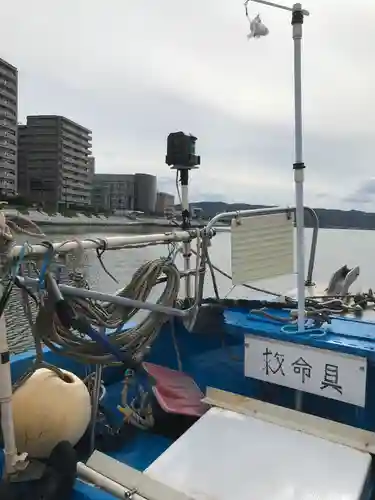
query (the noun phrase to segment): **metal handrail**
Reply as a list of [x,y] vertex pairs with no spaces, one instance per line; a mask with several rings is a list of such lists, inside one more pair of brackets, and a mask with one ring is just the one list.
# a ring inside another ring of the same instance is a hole
[[[193,229],[189,231],[178,231],[156,234],[137,235],[102,237],[97,237],[90,239],[77,240],[72,238],[70,241],[54,243],[53,246],[57,254],[64,254],[80,248],[85,249],[92,249],[117,250],[132,245],[152,243],[170,243],[191,240],[196,237],[197,231]],[[25,256],[30,256],[43,255],[51,251],[48,246],[40,244],[29,244],[25,246],[20,245],[15,246],[11,251],[9,257],[12,259],[19,257],[22,250]]]
[[[223,212],[216,215],[209,221],[205,229],[206,233],[209,234],[213,228],[214,225],[220,220],[241,216],[246,217],[284,213],[295,213],[295,207],[268,207],[270,208],[252,209],[239,211]],[[311,286],[314,284],[312,280],[315,262],[319,225],[319,220],[315,210],[309,207],[304,207],[305,211],[312,215],[314,223],[310,252],[307,275],[305,283],[306,286]]]
[[[177,308],[166,306],[156,303],[132,299],[113,294],[109,294],[62,284],[58,284],[58,288],[63,295],[108,302],[124,307],[131,307],[139,309],[153,311],[177,317],[184,318],[188,317],[191,311],[187,310],[182,310]],[[37,288],[39,285],[39,280],[34,278],[25,277],[21,276],[17,276],[18,282],[27,287]]]

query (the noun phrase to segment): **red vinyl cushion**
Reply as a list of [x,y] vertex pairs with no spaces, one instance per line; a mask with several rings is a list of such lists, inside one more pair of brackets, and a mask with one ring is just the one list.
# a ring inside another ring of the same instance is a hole
[[203,394],[193,379],[185,373],[158,365],[150,363],[143,363],[144,369],[155,381],[153,388],[154,394],[159,404],[164,411],[168,413],[200,417],[208,410],[208,405],[202,403]]

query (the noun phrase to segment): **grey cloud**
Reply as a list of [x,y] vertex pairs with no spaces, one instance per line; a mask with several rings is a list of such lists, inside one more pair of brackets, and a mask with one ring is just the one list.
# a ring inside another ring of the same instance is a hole
[[316,193],[315,196],[317,199],[325,199],[329,198],[330,195],[327,193]]
[[[293,125],[287,122],[283,125],[260,124],[250,116],[246,119],[236,118],[210,106],[165,90],[154,89],[149,85],[140,85],[110,92],[70,89],[55,82],[31,79],[25,84],[21,85],[20,115],[36,113],[64,113],[94,130],[95,146],[99,148],[102,141],[122,140],[124,160],[126,161],[127,141],[137,141],[144,144],[158,145],[163,154],[159,157],[163,162],[166,136],[169,132],[180,129],[196,134],[198,138],[198,149],[204,152],[204,161],[221,164],[229,161],[241,164],[253,161],[267,166],[272,170],[288,168],[293,161]],[[309,131],[308,124],[305,128],[305,153],[307,166],[314,172],[327,177],[339,174],[345,166],[346,173],[354,172],[361,161],[361,152],[365,150],[366,158],[370,137],[364,136],[361,144],[361,137],[351,134],[339,137],[325,133],[319,134],[314,131]],[[49,90],[54,87],[53,95]],[[56,100],[56,93],[61,97]]]
[[[197,150],[202,157],[201,171],[196,176],[196,197],[208,193],[206,179],[214,180],[217,175],[256,177],[261,173],[272,178],[280,177],[280,182],[292,187],[293,139],[293,124],[288,122],[284,125],[260,124],[250,116],[246,119],[234,117],[214,107],[180,95],[177,90],[173,92],[153,88],[150,82],[122,89],[114,89],[110,92],[101,92],[97,90],[70,88],[56,81],[36,79],[27,76],[23,82],[21,68],[21,94],[20,109],[21,115],[36,113],[49,113],[64,114],[93,130],[94,146],[98,171],[131,171],[135,168],[153,171],[162,176],[170,171],[164,163],[167,134],[172,131],[181,130],[198,136]],[[305,161],[307,166],[306,175],[308,182],[316,185],[319,192],[328,182],[334,187],[344,173],[348,179],[357,175],[356,165],[367,165],[367,152],[371,138],[352,135],[338,137],[324,132],[319,134],[305,126]],[[249,196],[258,195],[257,203],[267,202],[278,203],[279,199],[270,199],[275,193],[268,189],[263,198],[253,189],[249,181],[248,188]],[[199,177],[205,186],[198,190]],[[244,192],[239,187],[239,197]]]
[[[187,4],[171,0],[112,2],[111,7],[95,0],[66,1],[60,5],[40,0],[33,0],[20,9],[16,1],[3,6],[4,28],[0,36],[4,57],[20,67],[20,116],[36,113],[53,113],[65,115],[92,129],[98,171],[120,171],[146,170],[171,179],[164,184],[173,191],[174,179],[164,162],[167,133],[180,129],[198,136],[198,152],[202,157],[201,171],[193,176],[192,193],[193,197],[222,196],[229,200],[275,203],[290,199],[293,193],[293,116],[290,23],[282,20],[284,14],[262,7],[262,15],[270,31],[270,38],[251,44],[246,42],[247,24],[243,11],[243,3],[193,0]],[[353,9],[353,3],[317,1],[309,3],[305,0],[313,15],[305,22],[304,57],[305,132],[306,194],[311,203],[339,204],[351,197],[347,192],[360,175],[364,178],[371,176],[372,167],[368,160],[373,142],[364,122],[351,114],[353,105],[366,112],[374,101],[363,92],[354,93],[359,81],[373,81],[374,74],[367,60],[374,40],[373,28],[375,11],[372,0],[364,0]],[[16,21],[21,35],[14,38],[13,28]],[[269,98],[268,108],[264,101],[264,87]],[[329,196],[320,196],[329,187]],[[210,70],[201,77],[200,69]],[[339,100],[335,96],[343,88]],[[265,183],[255,183],[261,177]]]
[[362,183],[361,185],[350,194],[344,197],[343,198],[343,202],[346,203],[360,205],[365,205],[369,203],[375,204],[375,178],[370,178]]
[[[207,186],[198,184],[198,186],[196,182],[195,175],[198,179],[200,174],[194,174],[194,171],[191,186],[189,199],[193,202],[204,201],[208,200],[213,201],[228,201],[228,195],[224,192],[220,193],[212,191],[207,191]],[[165,192],[176,193],[175,179],[174,174],[169,177],[165,176],[158,177],[158,189]],[[178,199],[177,194],[175,196],[176,203],[178,203]]]

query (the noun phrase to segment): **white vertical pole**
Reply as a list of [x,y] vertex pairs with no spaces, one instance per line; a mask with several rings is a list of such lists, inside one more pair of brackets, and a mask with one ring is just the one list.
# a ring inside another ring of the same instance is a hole
[[298,3],[293,6],[292,20],[294,49],[294,90],[295,112],[295,162],[293,166],[294,172],[296,211],[296,228],[297,278],[298,318],[298,330],[303,331],[305,327],[305,283],[304,228],[304,204],[303,189],[304,177],[303,148],[302,125],[302,93],[301,60],[302,28],[304,15],[301,4]]
[[[5,475],[10,475],[23,468],[18,466],[20,461],[24,461],[25,467],[27,464],[25,461],[26,455],[19,457],[17,453],[12,408],[12,385],[11,378],[10,355],[7,341],[6,326],[3,313],[0,318],[0,395],[1,417],[1,427],[4,445],[5,463]],[[4,288],[0,287],[1,291]]]
[[[298,314],[298,330],[303,331],[305,328],[305,280],[304,235],[304,209],[303,190],[304,176],[303,149],[302,126],[302,97],[301,56],[302,28],[304,16],[309,15],[308,11],[302,9],[301,4],[295,3],[292,8],[274,3],[267,0],[253,0],[254,2],[285,10],[292,11],[293,40],[294,44],[294,90],[295,112],[295,161],[293,165],[294,172],[296,211],[296,230],[297,236],[296,240],[297,266],[297,282]],[[252,35],[257,37],[269,34],[263,30]],[[245,5],[245,9],[247,5],[250,0],[246,0]]]
[[[190,213],[189,206],[189,199],[188,184],[189,170],[181,170],[181,197],[182,213]],[[186,241],[183,245],[184,267],[184,271],[188,273],[190,270],[191,248],[190,242]],[[187,274],[184,279],[185,283],[185,298],[191,298],[192,294],[191,291],[191,278],[190,274]],[[190,229],[183,226],[183,230]],[[184,218],[183,221],[189,223],[189,221],[184,221]]]

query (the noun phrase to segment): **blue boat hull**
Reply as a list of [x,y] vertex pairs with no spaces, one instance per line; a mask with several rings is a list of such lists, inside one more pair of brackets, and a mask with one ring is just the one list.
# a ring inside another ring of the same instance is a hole
[[[369,333],[374,330],[374,325],[352,320],[348,321],[340,320],[332,325],[331,331],[320,336],[302,335],[292,335],[282,332],[280,324],[251,314],[244,308],[230,308],[225,311],[223,323],[220,328],[193,333],[187,331],[179,321],[175,321],[175,343],[169,323],[164,326],[154,344],[147,360],[152,363],[173,369],[178,369],[178,362],[181,361],[183,372],[192,377],[204,393],[208,386],[258,399],[293,409],[295,405],[296,390],[244,376],[245,352],[245,336],[251,334],[267,339],[273,339],[365,357],[368,361],[367,388],[371,387],[375,382],[375,345]],[[368,430],[375,431],[375,403],[369,390],[364,408],[311,394],[303,393],[303,411],[339,422]],[[119,449],[107,452],[110,456],[142,472],[172,444],[173,439],[150,432],[139,431]],[[121,424],[122,419],[121,413],[116,409],[119,403],[124,374],[122,368],[105,368],[103,376],[107,391],[103,405],[116,423]],[[85,366],[44,348],[44,357],[47,362],[70,371],[83,378],[87,374]],[[104,492],[77,480],[73,500],[105,500],[113,497]],[[17,380],[28,370],[34,360],[35,352],[29,351],[12,357],[11,365],[13,382]],[[279,310],[277,314],[281,317],[287,313]]]

